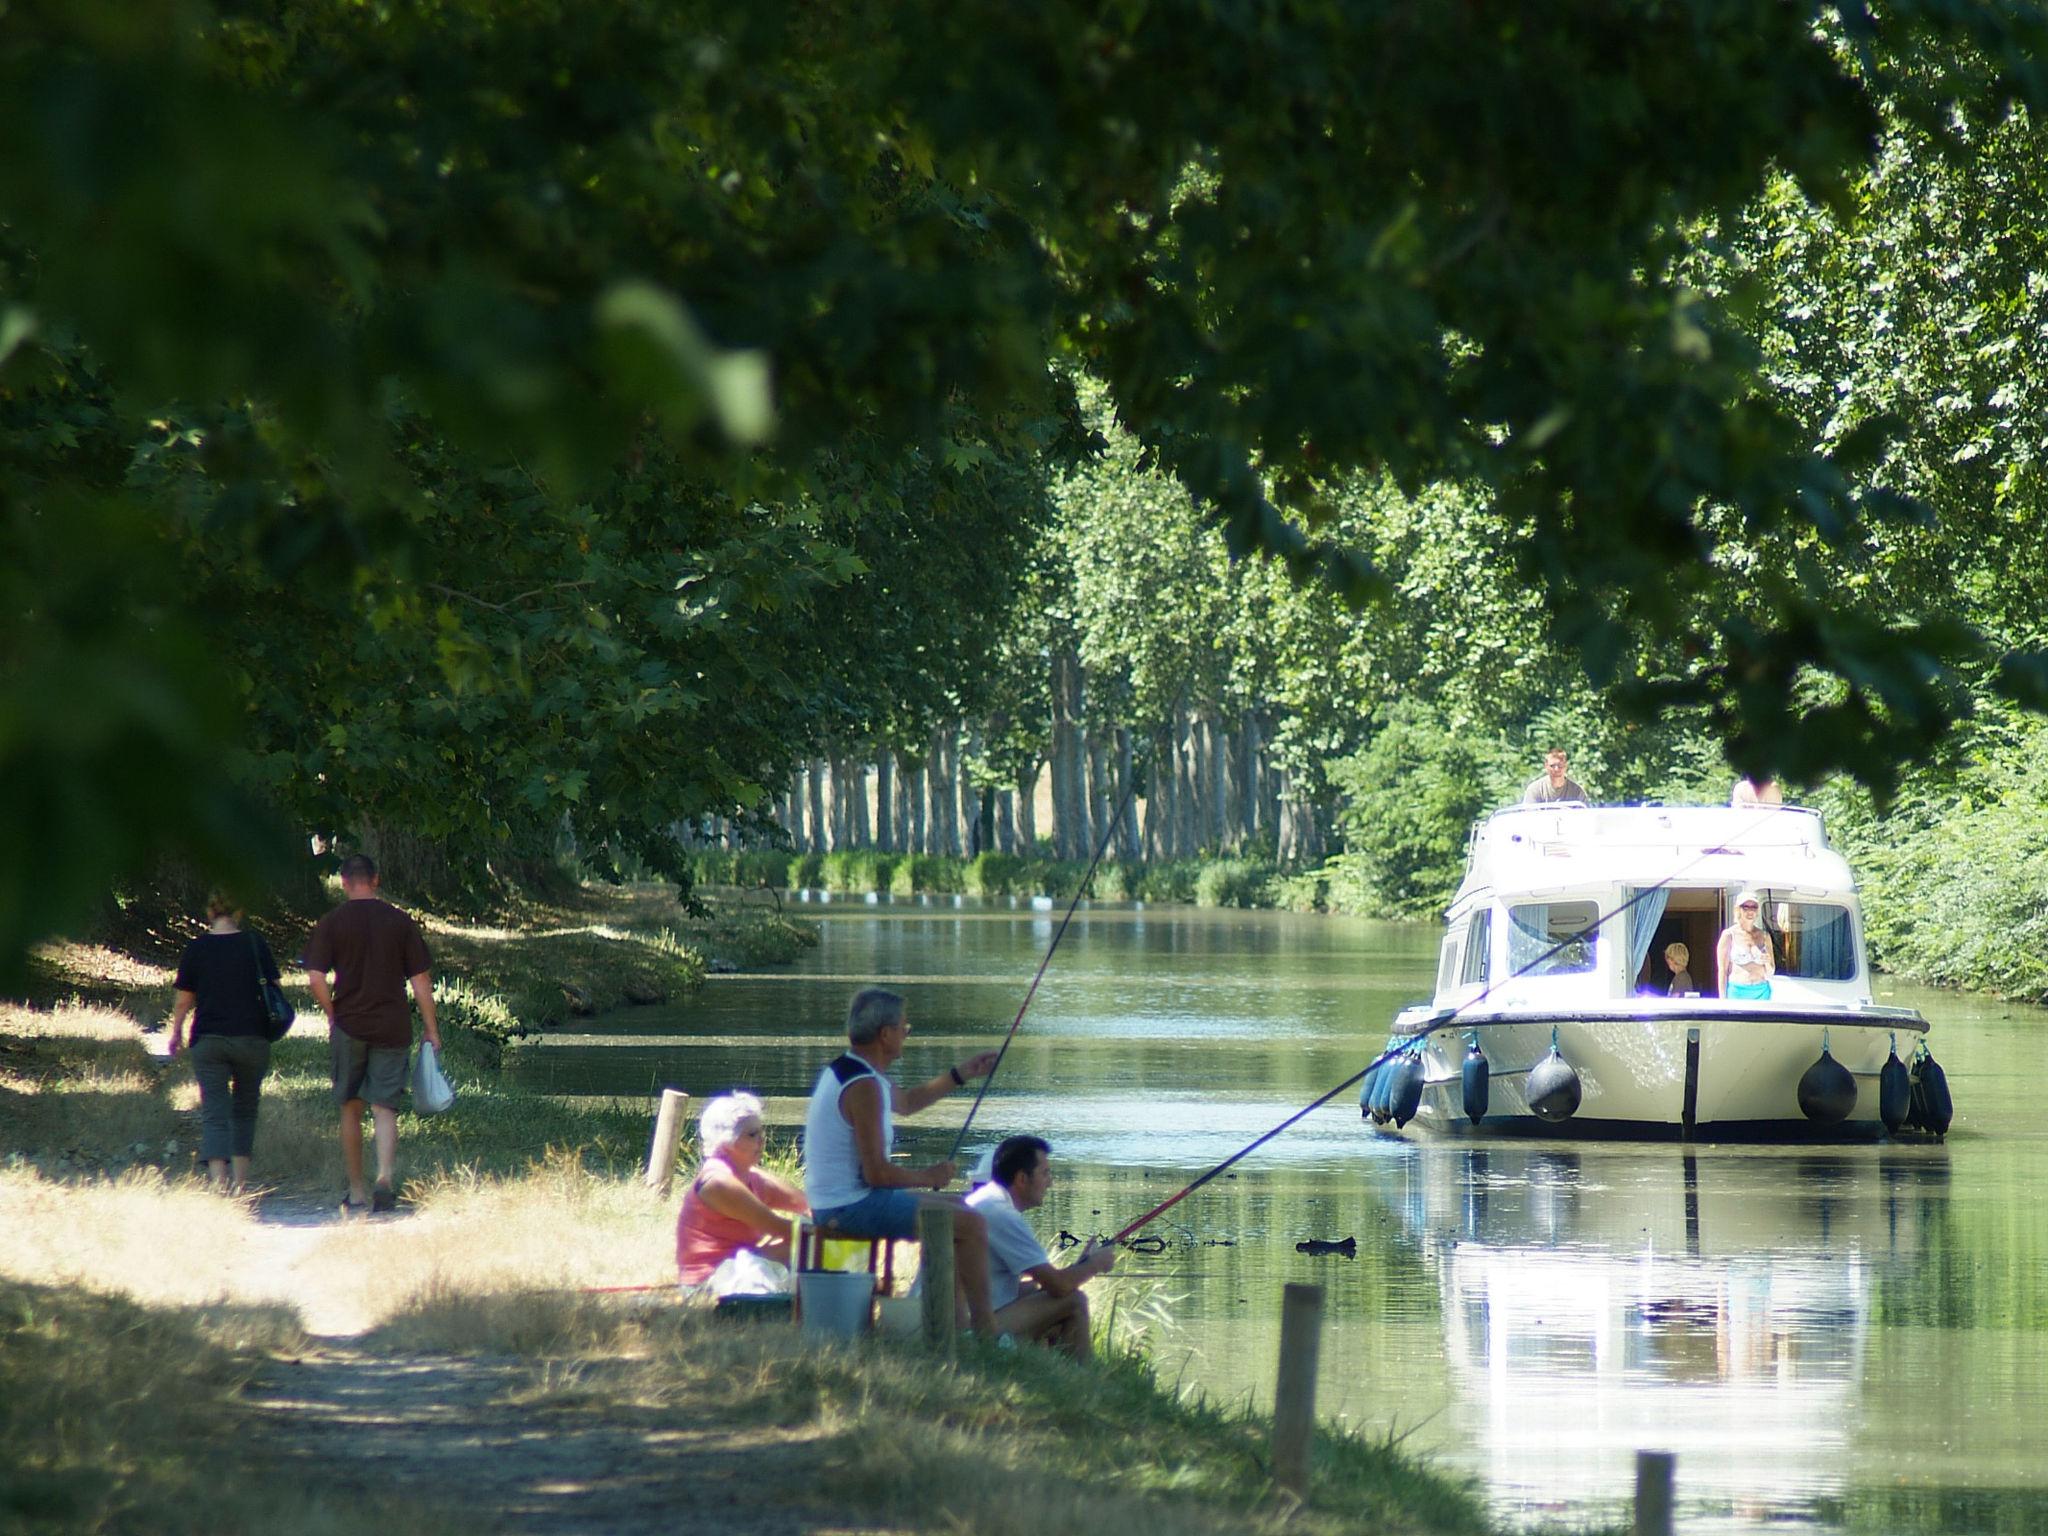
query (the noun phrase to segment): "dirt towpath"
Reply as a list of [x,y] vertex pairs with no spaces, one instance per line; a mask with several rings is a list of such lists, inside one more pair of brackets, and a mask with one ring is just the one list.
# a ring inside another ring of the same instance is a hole
[[[613,1365],[371,1351],[358,1338],[365,1317],[361,1299],[330,1284],[332,1257],[319,1251],[332,1236],[365,1225],[342,1221],[332,1206],[274,1195],[264,1201],[241,1260],[249,1294],[296,1302],[314,1340],[300,1358],[273,1360],[247,1389],[245,1399],[256,1415],[253,1448],[283,1476],[416,1498],[420,1508],[449,1510],[457,1528],[520,1536],[617,1536],[697,1530],[748,1536],[831,1536],[896,1530],[828,1514],[827,1471],[818,1437],[806,1429],[724,1425],[684,1404],[638,1407],[594,1390]],[[365,1235],[401,1238],[412,1217],[373,1218]]]

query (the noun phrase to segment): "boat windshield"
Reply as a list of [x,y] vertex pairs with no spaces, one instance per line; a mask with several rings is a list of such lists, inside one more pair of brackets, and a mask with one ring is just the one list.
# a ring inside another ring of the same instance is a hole
[[1585,972],[1594,969],[1596,952],[1595,933],[1599,915],[1595,903],[1587,901],[1515,904],[1509,908],[1510,923],[1509,968],[1514,976],[1545,976]]

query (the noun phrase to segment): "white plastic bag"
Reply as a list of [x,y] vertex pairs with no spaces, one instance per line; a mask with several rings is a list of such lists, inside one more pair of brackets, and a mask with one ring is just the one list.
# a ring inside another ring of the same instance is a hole
[[455,1103],[456,1089],[441,1069],[438,1051],[431,1041],[422,1041],[414,1066],[412,1089],[413,1109],[421,1116],[443,1113]]
[[791,1271],[782,1265],[748,1249],[740,1249],[717,1267],[703,1286],[713,1297],[789,1295],[793,1290]]

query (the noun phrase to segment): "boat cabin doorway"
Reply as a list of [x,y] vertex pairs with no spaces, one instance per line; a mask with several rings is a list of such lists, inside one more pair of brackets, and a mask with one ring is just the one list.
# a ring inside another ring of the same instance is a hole
[[1680,995],[1695,994],[1702,997],[1716,996],[1715,955],[1719,937],[1728,920],[1724,909],[1728,894],[1719,887],[1691,888],[1670,888],[1665,908],[1657,925],[1646,961],[1635,979],[1634,991],[1669,995],[1675,973],[1665,954],[1673,943],[1683,944],[1688,952],[1686,969],[1693,985]]

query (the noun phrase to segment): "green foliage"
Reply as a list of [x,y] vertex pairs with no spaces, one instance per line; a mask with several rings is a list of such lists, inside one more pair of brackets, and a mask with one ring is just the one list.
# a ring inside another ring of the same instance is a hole
[[[1489,553],[1565,661],[1635,721],[1696,715],[1745,767],[1859,774],[1882,791],[1941,739],[2000,646],[2021,651],[2007,686],[2038,676],[2024,602],[1988,621],[1961,605],[2005,556],[1926,582],[1911,492],[1946,510],[1996,487],[1981,546],[2031,561],[2033,391],[1993,381],[2022,373],[2041,156],[2011,104],[2048,101],[2048,19],[2028,7],[1900,0],[1882,18],[1753,0],[1628,11],[1560,5],[1504,27],[1486,8],[1298,8],[1251,23],[1230,7],[741,7],[712,15],[647,0],[418,6],[28,0],[0,46],[0,572],[1,787],[31,829],[0,852],[0,972],[110,880],[169,849],[241,873],[291,834],[263,830],[254,803],[340,842],[415,834],[474,885],[551,854],[565,826],[593,865],[685,871],[669,828],[700,813],[755,817],[804,751],[857,741],[915,742],[936,714],[991,704],[990,765],[1028,767],[1037,691],[998,663],[1089,631],[1133,700],[1284,697],[1283,754],[1311,779],[1412,671],[1401,645],[1375,651],[1361,711],[1349,642],[1318,650],[1329,606],[1282,597],[1282,579],[1321,577],[1358,602],[1445,586],[1401,508]],[[1690,259],[1763,197],[1809,236],[1837,335],[1946,331],[1901,371],[1880,342],[1845,369],[1786,366],[1826,351],[1759,337],[1747,274],[1701,282]],[[1020,636],[987,622],[1032,582],[1048,472],[1079,442],[1066,369],[1097,379],[1115,421],[1092,553],[1157,533],[1155,561],[1091,579]],[[1929,246],[1972,254],[1913,288],[1932,318],[1899,327],[1851,259],[1889,238],[1894,274]],[[1885,407],[1952,376],[1971,390],[1958,432],[1894,456]],[[1511,605],[1440,652],[1499,677]],[[1793,210],[1793,194],[1845,221],[1873,190],[1876,214],[1840,248]],[[1286,639],[1272,650],[1212,643],[1240,614]]]
[[895,864],[887,888],[896,895],[929,894],[964,894],[966,880],[964,861],[942,856],[906,855]]
[[727,849],[714,847],[695,850],[690,856],[690,873],[693,884],[756,888],[764,886],[778,890],[791,888],[790,872],[797,856],[781,849]]
[[2048,782],[2048,725],[2031,719],[1979,733],[1976,750],[1953,773],[1913,781],[1896,806],[1883,815],[1847,786],[1837,786],[1829,797],[1830,832],[1857,869],[1864,892],[1865,931],[1874,962],[1909,979],[1935,984],[1972,987],[2031,1002],[2048,1000]]
[[834,850],[823,856],[819,876],[822,888],[837,893],[863,893],[885,891],[891,888],[898,858],[869,849]]
[[982,897],[1028,894],[1034,889],[1032,864],[1021,856],[986,851],[969,861],[962,877],[962,888],[966,894]]
[[1270,884],[1275,871],[1272,864],[1230,859],[1207,862],[1196,879],[1195,900],[1199,906],[1250,908],[1274,905]]
[[1467,832],[1480,813],[1519,794],[1522,768],[1500,740],[1458,730],[1422,707],[1403,705],[1390,711],[1381,729],[1362,751],[1331,766],[1332,778],[1347,795],[1342,825],[1346,851],[1334,862],[1369,892],[1385,914],[1435,913],[1462,877]]

